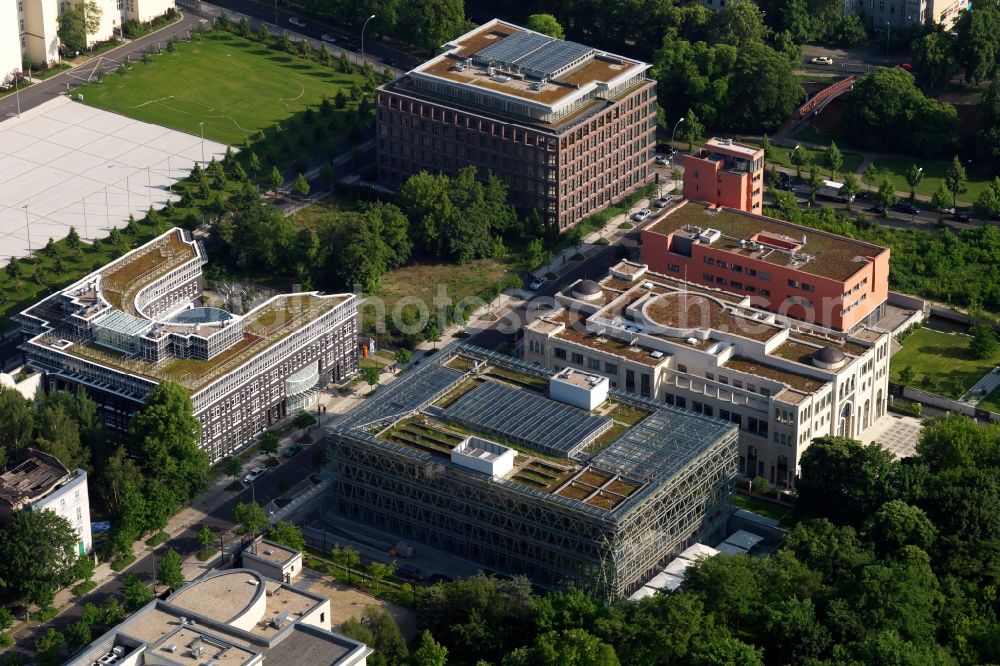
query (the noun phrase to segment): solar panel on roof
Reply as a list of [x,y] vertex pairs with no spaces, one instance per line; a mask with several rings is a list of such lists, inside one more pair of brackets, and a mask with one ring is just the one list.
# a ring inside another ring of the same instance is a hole
[[467,393],[445,410],[445,416],[473,428],[500,435],[515,442],[523,443],[537,450],[554,455],[570,456],[612,425],[612,419],[593,415],[581,409],[553,401],[531,392],[510,387],[494,382],[486,382]]
[[592,48],[578,43],[559,40],[555,40],[530,53],[518,58],[514,63],[524,68],[537,71],[549,76],[573,62],[588,55],[593,52]]
[[557,40],[551,37],[531,32],[517,32],[494,43],[477,52],[476,57],[487,60],[495,60],[502,63],[513,64],[517,59],[527,55],[544,45]]

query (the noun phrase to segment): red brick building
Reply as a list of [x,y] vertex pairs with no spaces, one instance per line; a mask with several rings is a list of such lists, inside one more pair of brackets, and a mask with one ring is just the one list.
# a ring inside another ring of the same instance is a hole
[[764,152],[762,148],[736,143],[729,139],[710,138],[698,152],[683,156],[684,178],[683,191],[685,198],[753,213],[761,213],[763,184]]
[[725,208],[712,208],[698,202],[686,201],[642,231],[642,261],[654,272],[725,291],[752,297],[750,305],[791,318],[844,332],[874,323],[883,316],[888,293],[889,249],[784,221]]
[[379,183],[396,188],[420,170],[453,174],[469,164],[479,168],[483,177],[490,171],[508,185],[511,202],[523,213],[535,208],[545,222],[565,229],[653,180],[652,160],[655,143],[655,82],[646,76],[651,65],[578,44],[553,38],[495,19],[445,44],[442,53],[377,90],[377,162]]

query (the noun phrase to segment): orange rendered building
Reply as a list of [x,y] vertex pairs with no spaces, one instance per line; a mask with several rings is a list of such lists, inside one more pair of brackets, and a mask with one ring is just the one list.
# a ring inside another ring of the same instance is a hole
[[751,305],[795,319],[845,332],[862,325],[870,325],[883,316],[888,293],[889,249],[784,221],[725,208],[713,208],[697,202],[685,201],[655,223],[641,231],[642,261],[654,272],[753,298]]
[[753,213],[761,213],[764,159],[764,149],[737,143],[729,139],[710,138],[699,151],[683,156],[684,178],[683,194],[685,198]]

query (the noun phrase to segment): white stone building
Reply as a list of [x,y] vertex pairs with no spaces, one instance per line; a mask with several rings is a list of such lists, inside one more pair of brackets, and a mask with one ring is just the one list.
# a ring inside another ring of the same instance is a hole
[[739,471],[749,477],[761,476],[780,486],[793,486],[800,457],[813,438],[831,434],[857,438],[885,413],[888,395],[889,335],[866,327],[847,335],[749,307],[749,297],[688,283],[648,272],[646,266],[622,261],[600,283],[583,279],[555,296],[562,309],[552,311],[524,326],[523,359],[556,370],[571,368],[609,379],[612,386],[740,425]]
[[26,457],[10,470],[0,475],[0,522],[8,523],[15,512],[26,510],[31,511],[51,510],[64,518],[74,527],[78,536],[77,553],[81,555],[91,552],[92,540],[87,473],[82,468],[71,472],[55,457],[41,451],[28,449]]

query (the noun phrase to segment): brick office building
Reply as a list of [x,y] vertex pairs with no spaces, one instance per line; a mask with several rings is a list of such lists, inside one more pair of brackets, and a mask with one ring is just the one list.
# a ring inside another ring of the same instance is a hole
[[884,315],[888,293],[889,249],[826,232],[759,215],[723,208],[714,209],[698,202],[687,201],[641,231],[642,261],[653,271],[667,276],[750,296],[750,305],[794,319],[844,332],[874,323]]
[[509,186],[511,201],[522,214],[535,208],[545,222],[565,229],[653,180],[652,160],[655,141],[655,82],[648,77],[649,64],[553,38],[495,19],[444,45],[444,52],[377,90],[378,180],[385,185],[396,188],[420,170],[453,174],[469,164],[493,173]]
[[729,139],[710,138],[699,151],[683,156],[684,178],[683,194],[687,199],[707,202],[712,204],[759,214],[761,210],[763,185],[764,157],[763,149],[733,142]]

